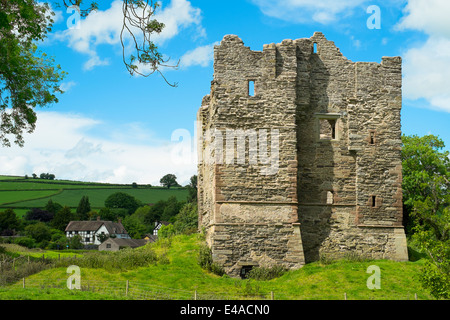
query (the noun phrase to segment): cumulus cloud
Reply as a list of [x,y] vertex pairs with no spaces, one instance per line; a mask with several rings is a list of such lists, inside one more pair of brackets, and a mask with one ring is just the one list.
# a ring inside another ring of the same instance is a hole
[[[100,45],[104,45],[119,46],[123,22],[122,0],[114,0],[109,9],[95,11],[89,14],[86,18],[81,20],[78,28],[72,28],[58,32],[53,35],[54,39],[66,42],[70,48],[80,53],[87,55],[88,59],[83,66],[85,70],[90,70],[98,66],[108,65],[111,60],[99,56],[97,48]],[[161,33],[153,35],[152,39],[156,44],[160,45],[176,36],[184,29],[193,26],[197,28],[198,33],[202,34],[206,33],[201,25],[201,13],[200,9],[193,7],[189,1],[185,0],[173,0],[165,7],[165,2],[154,17],[157,20],[164,23],[165,27]],[[131,35],[125,41],[124,45],[126,50],[132,49],[131,42]]]
[[159,178],[168,173],[176,174],[180,183],[188,182],[190,177],[196,173],[196,158],[194,148],[190,149],[193,153],[186,155],[191,158],[181,162],[174,157],[174,151],[179,147],[179,143],[169,139],[155,143],[151,141],[141,141],[137,143],[132,135],[128,136],[128,140],[117,141],[114,133],[107,137],[97,137],[90,134],[89,130],[108,125],[97,120],[76,115],[40,111],[38,115],[38,120],[35,132],[25,137],[25,147],[21,148],[15,146],[3,149],[0,158],[2,165],[2,174],[19,175],[46,172],[54,173],[58,179],[67,179],[116,183],[136,183],[159,185]]
[[450,21],[447,16],[450,11],[450,2],[443,0],[409,0],[404,10],[405,15],[395,28],[400,31],[409,30],[414,30],[423,32],[428,35],[428,39],[423,44],[417,44],[413,47],[408,48],[403,54],[403,70],[404,76],[403,87],[404,97],[411,100],[426,99],[433,109],[450,112],[450,80],[448,76],[450,73]]
[[408,0],[408,2],[404,9],[404,16],[396,27],[399,30],[406,30],[406,29],[422,31],[431,36],[442,36],[450,39],[450,22],[448,18],[448,15],[450,11],[450,2],[447,0]]
[[280,0],[276,1],[270,0],[252,0],[253,3],[256,4],[265,15],[292,22],[303,23],[313,21],[323,24],[327,24],[338,20],[338,16],[345,14],[362,4],[368,0],[344,0],[340,1],[328,0],[323,1],[309,0]]
[[197,47],[196,49],[189,51],[185,54],[184,54],[180,60],[180,68],[186,68],[195,65],[199,65],[205,67],[209,65],[213,61],[214,53],[214,46],[219,44],[219,42],[215,42],[208,45]]

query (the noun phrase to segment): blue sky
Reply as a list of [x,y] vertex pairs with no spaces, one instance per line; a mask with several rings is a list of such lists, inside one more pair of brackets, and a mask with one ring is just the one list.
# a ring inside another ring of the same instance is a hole
[[[345,56],[352,61],[368,61],[381,62],[381,56],[403,56],[403,96],[402,129],[405,134],[438,134],[450,147],[450,28],[450,2],[443,0],[403,0],[381,1],[349,0],[342,1],[298,0],[240,0],[222,1],[200,0],[163,0],[157,17],[167,25],[163,33],[154,39],[161,51],[175,64],[180,59],[179,70],[168,69],[163,72],[168,81],[178,83],[178,87],[174,88],[166,84],[160,75],[154,74],[147,78],[130,76],[123,65],[119,34],[121,26],[121,0],[100,2],[99,11],[82,20],[79,29],[69,29],[67,23],[73,14],[57,7],[53,31],[40,47],[55,59],[68,74],[62,85],[66,92],[60,96],[60,102],[52,107],[38,110],[38,122],[36,132],[25,136],[25,147],[3,148],[0,157],[3,164],[0,174],[20,175],[45,172],[54,173],[57,178],[124,183],[132,182],[157,184],[165,173],[175,173],[183,185],[196,171],[196,152],[183,163],[174,162],[173,153],[179,144],[171,138],[183,132],[185,138],[193,139],[196,114],[203,96],[209,93],[213,72],[213,46],[219,43],[225,34],[236,34],[253,50],[261,50],[265,43],[279,43],[283,40],[311,37],[315,31],[320,31],[337,45]],[[375,12],[367,9],[374,4],[379,9],[380,28],[368,28],[367,22]]]

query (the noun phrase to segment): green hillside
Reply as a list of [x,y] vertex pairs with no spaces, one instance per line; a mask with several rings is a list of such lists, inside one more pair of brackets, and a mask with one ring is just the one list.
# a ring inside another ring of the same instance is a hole
[[105,199],[114,192],[124,192],[133,196],[145,204],[155,203],[160,200],[166,200],[173,195],[180,201],[186,200],[188,193],[185,188],[173,188],[169,189],[161,187],[154,187],[146,185],[138,185],[136,189],[131,185],[118,184],[96,183],[74,181],[56,180],[34,179],[30,178],[6,176],[0,176],[0,209],[5,208],[12,208],[20,217],[25,212],[31,208],[43,208],[50,199],[64,206],[68,206],[72,208],[76,208],[82,196],[88,196],[92,208],[97,209],[103,207]]
[[[292,300],[357,300],[409,300],[418,299],[423,300],[432,299],[431,295],[423,289],[418,278],[423,261],[411,262],[396,262],[384,260],[366,260],[362,261],[342,260],[326,264],[319,262],[311,263],[296,271],[290,271],[278,278],[266,281],[237,279],[226,276],[220,277],[205,271],[197,263],[199,246],[203,241],[199,235],[180,235],[169,240],[165,239],[134,250],[141,256],[146,253],[153,252],[157,258],[146,266],[136,267],[112,267],[108,266],[94,267],[93,262],[87,263],[79,258],[66,262],[67,265],[77,262],[81,271],[81,285],[83,290],[67,290],[67,272],[64,266],[45,270],[26,278],[24,289],[22,280],[10,286],[0,287],[0,299],[173,299],[178,300],[193,299],[195,294],[198,299],[259,299]],[[370,276],[367,272],[368,266],[377,265],[381,271],[381,289],[371,289],[367,288],[367,281]],[[115,261],[123,252],[102,254],[108,255],[108,261]]]

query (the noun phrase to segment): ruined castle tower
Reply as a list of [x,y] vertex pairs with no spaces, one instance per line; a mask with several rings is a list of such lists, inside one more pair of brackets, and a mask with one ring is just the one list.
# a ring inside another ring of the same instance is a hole
[[198,115],[198,180],[199,228],[205,231],[207,243],[211,247],[214,261],[223,266],[228,274],[236,276],[254,266],[269,267],[278,264],[294,269],[317,259],[322,255],[335,259],[351,254],[377,259],[407,260],[406,240],[402,224],[401,127],[400,119],[402,74],[400,57],[383,57],[381,63],[353,62],[344,57],[332,41],[327,40],[322,33],[317,32],[310,38],[283,41],[279,44],[264,45],[263,51],[251,51],[238,36],[226,35],[214,51],[214,75],[210,94],[204,97]]

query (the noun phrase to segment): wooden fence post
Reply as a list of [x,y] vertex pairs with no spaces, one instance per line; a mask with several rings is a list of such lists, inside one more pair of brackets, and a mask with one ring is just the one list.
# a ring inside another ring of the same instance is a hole
[[274,300],[274,293],[275,292],[271,291],[271,300]]
[[24,277],[22,283],[23,281],[22,285],[23,283],[23,289],[25,289],[25,279]]

